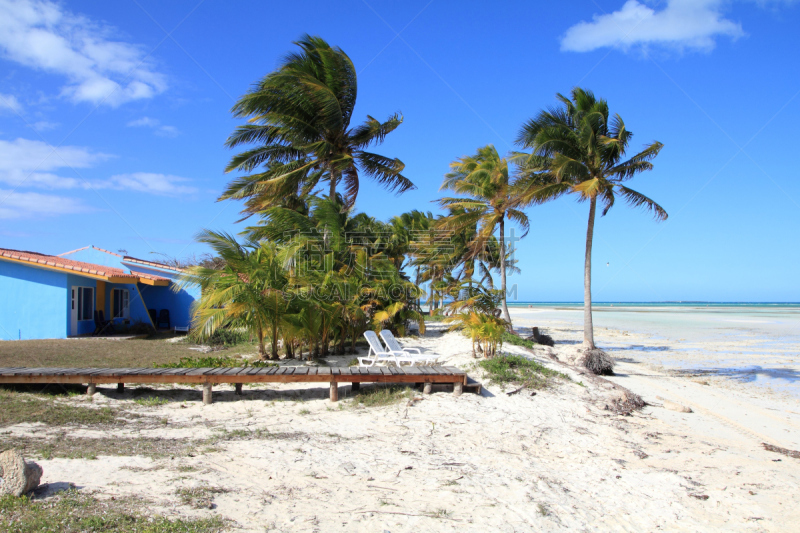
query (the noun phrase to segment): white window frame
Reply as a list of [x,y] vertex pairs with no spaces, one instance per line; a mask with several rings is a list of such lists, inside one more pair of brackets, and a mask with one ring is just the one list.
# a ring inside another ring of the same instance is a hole
[[[130,319],[130,292],[128,289],[114,288],[112,290],[112,310],[111,308],[112,319],[120,318],[125,319]],[[119,304],[122,311],[122,316],[116,316],[114,306],[116,306],[118,301],[122,303]]]

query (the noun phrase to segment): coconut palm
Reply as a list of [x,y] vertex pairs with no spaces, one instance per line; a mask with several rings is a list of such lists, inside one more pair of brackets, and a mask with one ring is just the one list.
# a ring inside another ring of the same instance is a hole
[[261,209],[281,204],[288,195],[300,196],[312,193],[320,181],[329,181],[329,198],[335,198],[338,184],[343,184],[348,207],[353,205],[358,194],[361,174],[365,174],[388,189],[401,193],[414,187],[413,183],[401,174],[404,164],[398,159],[389,158],[366,150],[370,145],[382,143],[386,136],[402,123],[402,116],[396,113],[383,123],[368,115],[366,122],[354,127],[350,125],[357,97],[357,80],[356,69],[347,54],[338,47],[333,47],[321,38],[305,35],[295,43],[301,51],[288,55],[281,66],[254,85],[252,89],[238,100],[232,109],[234,117],[248,119],[248,124],[238,127],[225,143],[230,148],[254,144],[258,145],[233,156],[225,172],[238,171],[250,173],[263,166],[263,170],[233,181],[219,199],[251,199],[244,212],[251,215]]
[[586,351],[596,350],[593,335],[591,290],[591,254],[597,202],[601,201],[603,205],[602,217],[606,214],[620,195],[632,207],[642,207],[651,211],[657,220],[665,220],[668,216],[665,210],[653,200],[622,184],[639,173],[654,168],[651,162],[664,146],[658,142],[649,143],[642,151],[626,159],[626,151],[633,135],[618,114],[610,115],[607,102],[586,89],[576,88],[571,91],[571,98],[558,94],[562,107],[544,110],[523,125],[517,143],[532,150],[531,154],[517,157],[524,167],[519,181],[524,199],[528,202],[537,203],[547,201],[568,193],[577,194],[579,201],[589,201],[589,210],[586,240],[584,276],[584,336],[583,345]]
[[502,308],[504,319],[510,324],[511,320],[507,305],[506,256],[505,224],[507,220],[513,220],[523,229],[523,238],[529,230],[528,217],[519,209],[521,205],[520,197],[516,194],[508,159],[501,157],[493,145],[487,145],[471,156],[465,156],[450,164],[451,172],[445,175],[441,190],[451,190],[463,196],[456,198],[446,197],[438,201],[441,206],[462,211],[454,212],[442,220],[443,227],[459,232],[472,228],[478,228],[474,238],[470,244],[471,256],[475,257],[484,252],[495,231],[499,231],[499,245],[501,289],[503,293]]
[[254,333],[258,341],[260,355],[266,359],[265,336],[270,337],[272,358],[277,360],[279,332],[288,308],[290,299],[286,291],[289,287],[290,278],[286,266],[297,250],[289,246],[282,247],[270,242],[240,244],[234,237],[226,233],[204,230],[197,237],[197,241],[211,247],[222,264],[221,268],[210,268],[203,266],[194,266],[186,269],[175,289],[180,290],[190,285],[201,286],[201,298],[194,303],[192,330],[202,338],[210,337],[219,327],[239,327]]

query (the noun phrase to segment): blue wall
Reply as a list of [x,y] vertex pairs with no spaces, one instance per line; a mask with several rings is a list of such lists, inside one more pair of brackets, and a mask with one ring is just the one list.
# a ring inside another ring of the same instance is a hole
[[[112,293],[113,289],[125,289],[129,291],[129,317],[131,324],[138,322],[146,324],[150,324],[147,308],[140,297],[135,284],[122,284],[106,283],[105,308],[105,319],[111,319],[113,310],[111,303]],[[144,286],[140,285],[139,288],[141,291]],[[115,319],[118,321],[122,319]]]
[[0,261],[0,339],[7,340],[53,338],[65,338],[69,331],[68,316],[69,303],[66,274],[6,261]]
[[[200,286],[190,286],[175,293],[172,284],[166,287],[139,285],[142,295],[149,308],[156,309],[157,313],[162,309],[169,309],[171,325],[183,327],[191,325],[191,308],[194,301],[200,297]],[[137,272],[165,277],[174,281],[178,279],[179,274],[173,271],[164,270],[126,263],[126,267],[130,269],[133,274]]]
[[[148,324],[147,309],[155,309],[158,314],[163,308],[169,311],[172,326],[189,326],[191,322],[191,307],[193,302],[200,297],[200,287],[189,287],[176,293],[172,290],[172,286],[162,287],[139,284],[139,289],[144,302],[140,300],[139,295],[133,286],[114,285],[109,283],[106,287],[106,318],[111,317],[110,294],[114,287],[120,288],[124,287],[130,290],[130,317],[132,322],[139,320]],[[101,251],[92,247],[61,256],[69,259],[118,268],[134,274],[139,273],[161,276],[175,281],[179,276],[177,272],[152,266],[127,262],[123,262],[123,258],[113,254]]]

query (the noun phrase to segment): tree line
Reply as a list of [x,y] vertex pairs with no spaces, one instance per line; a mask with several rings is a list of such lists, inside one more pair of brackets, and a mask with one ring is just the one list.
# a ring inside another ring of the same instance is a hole
[[[229,148],[243,150],[232,157],[225,171],[241,173],[229,183],[219,199],[243,202],[241,222],[249,221],[239,236],[204,229],[197,238],[212,248],[215,259],[187,268],[181,283],[201,285],[202,294],[194,309],[193,331],[202,336],[224,327],[246,328],[258,338],[261,356],[279,357],[279,341],[288,357],[313,357],[354,351],[356,342],[366,330],[387,328],[403,336],[415,322],[424,333],[423,295],[431,314],[440,313],[492,355],[512,322],[507,305],[507,274],[519,270],[507,244],[510,223],[519,227],[524,238],[530,228],[527,210],[567,194],[588,205],[584,269],[584,349],[586,366],[597,372],[610,372],[610,361],[594,344],[591,307],[591,253],[598,202],[603,217],[618,199],[649,211],[659,221],[668,215],[658,203],[625,185],[631,178],[649,169],[664,145],[654,141],[632,156],[626,155],[633,135],[619,115],[610,113],[608,103],[584,88],[574,88],[568,96],[557,94],[558,106],[544,109],[521,126],[516,142],[520,150],[502,155],[490,144],[452,162],[440,189],[452,194],[436,200],[444,214],[413,210],[385,222],[354,210],[362,178],[370,179],[397,195],[415,188],[399,159],[378,154],[373,150],[404,121],[399,113],[381,121],[368,115],[366,121],[352,125],[357,95],[357,72],[348,54],[319,37],[305,36],[295,43],[299,49],[286,57],[280,67],[254,84],[232,107],[233,116],[246,120],[225,141]],[[419,286],[428,283],[427,295]]]

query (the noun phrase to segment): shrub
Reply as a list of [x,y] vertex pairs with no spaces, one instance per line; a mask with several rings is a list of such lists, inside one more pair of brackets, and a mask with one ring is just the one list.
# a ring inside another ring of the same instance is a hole
[[533,348],[536,343],[531,340],[525,339],[511,332],[505,331],[502,337],[502,342],[517,346],[522,346],[528,348]]
[[532,388],[542,388],[547,385],[549,378],[570,379],[565,375],[524,357],[504,354],[497,357],[480,361],[479,366],[487,372],[491,382],[503,385],[507,384]]
[[213,346],[234,346],[251,342],[249,332],[241,329],[225,328],[219,328],[209,337],[204,337],[195,331],[192,331],[189,336],[192,342],[207,344]]

